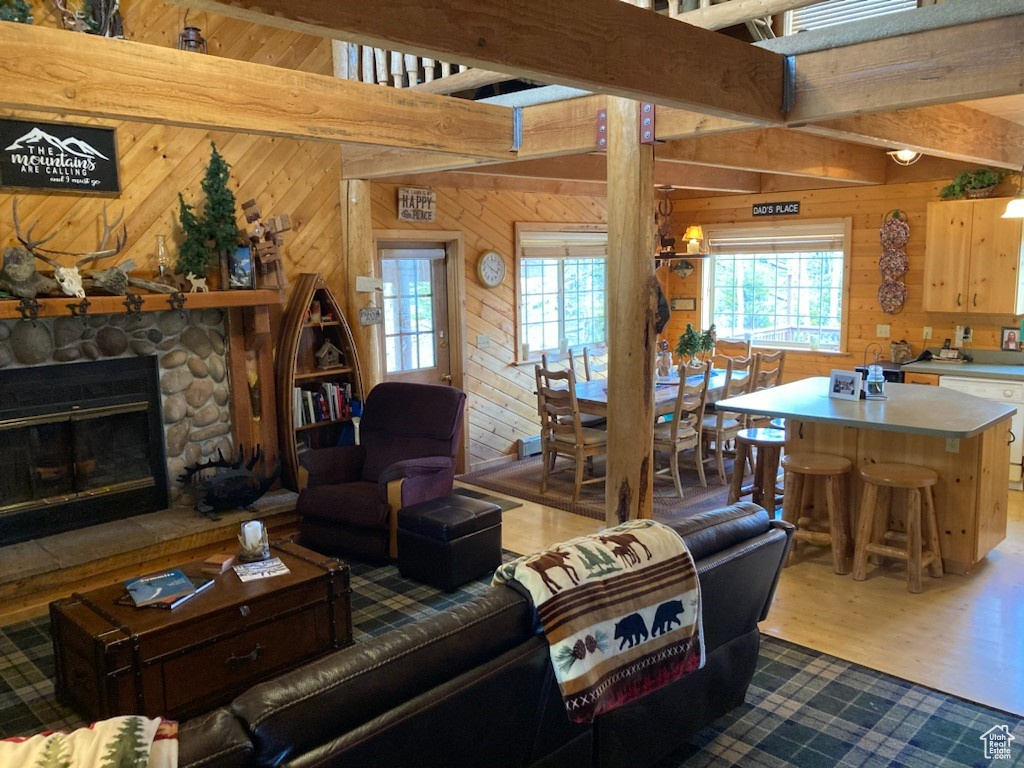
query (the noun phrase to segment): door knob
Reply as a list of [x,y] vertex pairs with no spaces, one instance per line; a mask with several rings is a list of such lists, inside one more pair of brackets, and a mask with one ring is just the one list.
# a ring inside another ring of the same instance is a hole
[[452,376],[449,374],[444,374],[441,376],[441,380],[446,382],[450,384],[452,381]]

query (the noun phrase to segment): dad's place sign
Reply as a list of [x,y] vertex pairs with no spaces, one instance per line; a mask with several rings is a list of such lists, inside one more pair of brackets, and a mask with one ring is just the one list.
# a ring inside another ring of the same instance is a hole
[[31,189],[54,189],[96,193],[119,193],[120,189],[114,128],[97,127],[14,120],[0,120],[0,187]]
[[755,203],[752,207],[752,216],[796,215],[800,213],[800,201],[789,201],[791,202]]

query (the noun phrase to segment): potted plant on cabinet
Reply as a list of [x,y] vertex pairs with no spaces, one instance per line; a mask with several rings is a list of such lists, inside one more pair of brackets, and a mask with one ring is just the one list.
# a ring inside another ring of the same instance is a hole
[[940,198],[944,200],[965,198],[972,199],[982,198],[990,196],[1004,179],[1007,174],[1003,171],[999,171],[986,168],[980,168],[973,171],[963,171],[954,178],[951,183],[942,188],[939,193]]

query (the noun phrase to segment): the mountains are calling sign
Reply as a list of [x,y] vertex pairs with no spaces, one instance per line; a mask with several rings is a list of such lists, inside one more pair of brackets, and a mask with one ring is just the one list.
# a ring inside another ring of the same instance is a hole
[[98,194],[120,192],[115,133],[113,128],[14,120],[0,120],[0,187],[31,189],[56,189]]

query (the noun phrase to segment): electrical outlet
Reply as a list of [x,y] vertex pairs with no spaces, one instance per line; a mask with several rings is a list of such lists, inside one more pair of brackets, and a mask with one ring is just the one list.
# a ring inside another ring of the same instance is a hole
[[880,338],[888,338],[890,335],[890,324],[877,324],[876,327],[876,336]]
[[964,334],[964,327],[961,325],[956,325],[955,328],[953,342],[953,346],[958,348],[962,346],[964,342],[963,338]]
[[932,326],[926,326],[923,328],[923,332],[922,336],[923,340],[930,340],[932,337]]
[[491,344],[491,340],[489,336],[485,334],[478,334],[477,339],[477,345],[478,349],[485,349],[489,348]]
[[969,343],[973,342],[973,331],[971,327],[964,327],[963,339],[964,343]]

